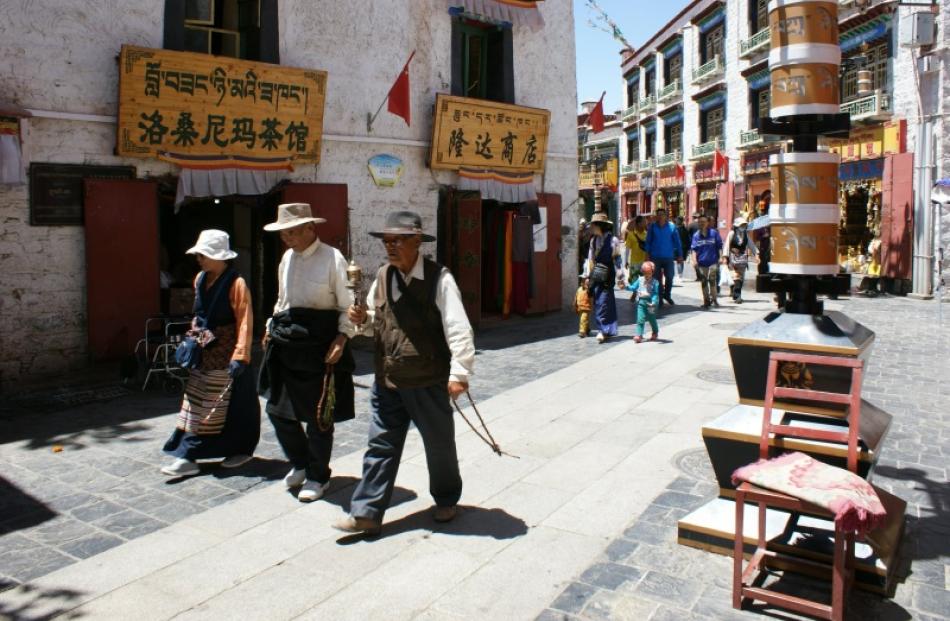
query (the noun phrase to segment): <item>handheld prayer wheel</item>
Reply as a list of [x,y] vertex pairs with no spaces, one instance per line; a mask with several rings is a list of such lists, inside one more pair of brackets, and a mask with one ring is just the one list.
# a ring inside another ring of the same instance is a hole
[[[362,303],[363,273],[361,267],[352,260],[348,264],[346,271],[347,282],[346,287],[354,292],[354,304],[358,306]],[[362,325],[357,326],[357,333],[362,333]]]

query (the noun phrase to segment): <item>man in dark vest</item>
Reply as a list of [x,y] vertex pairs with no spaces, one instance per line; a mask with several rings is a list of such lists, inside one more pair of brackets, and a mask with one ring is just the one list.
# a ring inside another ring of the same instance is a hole
[[374,535],[379,533],[384,514],[389,505],[409,424],[414,423],[423,440],[430,480],[430,490],[435,502],[434,521],[447,522],[455,517],[462,487],[456,450],[453,412],[450,401],[465,392],[474,366],[475,349],[473,335],[456,282],[447,269],[420,255],[421,242],[436,240],[423,232],[420,215],[407,210],[388,214],[385,229],[370,234],[383,240],[388,261],[379,271],[367,297],[370,309],[357,305],[350,309],[349,318],[356,325],[363,325],[369,316],[375,340],[375,380],[372,391],[372,415],[368,446],[363,463],[363,478],[354,491],[349,515],[335,524],[335,528],[347,532]]

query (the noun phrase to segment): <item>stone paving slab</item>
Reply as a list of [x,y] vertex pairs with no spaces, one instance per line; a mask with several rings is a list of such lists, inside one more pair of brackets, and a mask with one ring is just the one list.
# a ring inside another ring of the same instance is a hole
[[[521,406],[512,406],[507,393],[485,400],[484,409],[495,413],[493,426],[500,430],[510,420],[531,420],[529,427],[513,426],[514,436],[495,434],[514,449],[541,430],[569,437],[578,459],[565,461],[559,453],[503,460],[470,439],[471,431],[458,429],[463,477],[466,482],[461,516],[451,525],[436,526],[430,520],[426,468],[417,461],[422,451],[418,443],[408,445],[398,483],[401,502],[389,512],[383,538],[375,541],[342,541],[327,525],[339,515],[360,470],[360,454],[352,453],[334,459],[336,487],[326,501],[302,506],[278,485],[260,486],[227,503],[187,517],[167,527],[0,594],[0,611],[23,607],[22,618],[33,618],[56,611],[96,618],[215,618],[241,610],[261,611],[262,600],[275,602],[268,617],[256,612],[247,618],[534,618],[576,575],[582,572],[623,529],[627,517],[639,514],[674,475],[672,460],[684,447],[700,445],[696,434],[665,430],[676,422],[675,413],[662,418],[635,405],[629,412],[618,410],[613,420],[588,421],[589,437],[624,416],[640,416],[658,431],[640,444],[621,450],[616,442],[575,438],[577,414],[588,406],[581,400],[565,412],[538,417],[537,397],[562,389],[557,373],[509,391]],[[693,317],[664,328],[672,343],[636,345],[628,340],[572,364],[568,374],[583,378],[599,377],[639,356],[661,364],[677,357],[681,377],[696,371],[692,344],[708,331],[706,317]],[[601,481],[628,496],[608,525],[592,528],[597,512],[583,511],[584,505],[610,498]],[[121,572],[153,545],[163,545],[163,555],[133,572]],[[285,566],[302,568],[309,563],[332,571],[301,570],[302,584]],[[286,576],[292,597],[269,588]],[[168,545],[184,532],[193,539],[193,546]],[[403,579],[418,590],[410,594],[398,586]]]
[[[950,619],[950,487],[947,476],[950,460],[950,360],[950,312],[942,319],[940,305],[899,298],[883,297],[826,303],[829,309],[841,310],[878,334],[866,372],[863,396],[895,416],[873,479],[876,484],[908,501],[906,531],[899,568],[903,580],[892,600],[856,590],[849,601],[848,619]],[[704,449],[696,450],[705,472],[681,472],[617,538],[611,541],[599,558],[569,584],[538,617],[538,621],[621,619],[744,619],[779,614],[783,618],[808,618],[761,607],[740,612],[731,609],[731,558],[676,544],[676,522],[688,512],[718,495],[718,490]],[[791,579],[793,593],[810,594],[818,585],[811,581]],[[675,425],[691,425],[698,437],[702,414],[695,421],[683,416]],[[689,379],[690,386],[704,380]]]

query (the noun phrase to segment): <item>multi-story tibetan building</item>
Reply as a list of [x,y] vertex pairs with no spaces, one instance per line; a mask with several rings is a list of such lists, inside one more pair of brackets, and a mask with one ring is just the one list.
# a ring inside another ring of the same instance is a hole
[[[322,241],[337,246],[371,275],[384,258],[382,245],[368,235],[392,210],[413,209],[439,238],[426,250],[454,270],[474,324],[483,313],[539,313],[560,308],[574,291],[575,218],[560,222],[561,208],[577,197],[575,53],[573,12],[570,0],[394,0],[359,3],[286,0],[165,0],[149,2],[39,2],[19,3],[0,24],[0,215],[4,223],[0,236],[0,390],[7,391],[32,378],[63,374],[94,361],[127,357],[145,333],[145,317],[189,310],[186,298],[198,266],[184,252],[203,228],[225,229],[239,255],[237,266],[250,282],[258,331],[273,307],[280,240],[261,231],[282,201],[305,201],[330,222],[320,228]],[[508,248],[494,239],[509,218],[518,218],[517,229],[530,277],[521,278],[516,304],[497,301],[499,266],[512,259],[484,249]],[[369,122],[405,66],[408,70],[408,98]]]
[[[675,215],[710,214],[724,233],[738,214],[754,215],[769,186],[768,157],[787,148],[783,141],[758,134],[758,120],[769,113],[770,103],[768,0],[694,0],[633,53],[622,56],[625,107],[621,115],[625,137],[621,142],[621,190],[624,215],[648,213],[662,205]],[[879,236],[883,245],[885,283],[891,292],[909,292],[914,254],[915,218],[929,202],[929,188],[921,184],[921,165],[928,168],[927,180],[947,176],[946,141],[934,145],[934,154],[915,153],[916,139],[925,120],[932,135],[943,136],[942,95],[946,85],[939,48],[946,35],[947,1],[907,7],[894,0],[841,0],[839,16],[840,43],[844,59],[841,74],[842,110],[851,114],[852,132],[848,140],[826,142],[826,148],[841,154],[841,229],[838,258],[844,271],[860,272],[871,241]],[[934,13],[932,45],[911,42],[909,24],[919,12]]]

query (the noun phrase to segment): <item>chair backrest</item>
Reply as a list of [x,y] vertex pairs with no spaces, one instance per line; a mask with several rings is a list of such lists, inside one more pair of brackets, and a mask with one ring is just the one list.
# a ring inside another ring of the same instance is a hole
[[[858,450],[858,433],[860,425],[862,377],[864,362],[856,358],[773,351],[770,355],[761,434],[759,447],[760,459],[768,459],[771,435],[843,443],[847,443],[847,468],[852,472],[857,472]],[[794,399],[819,403],[830,403],[847,406],[847,431],[834,431],[810,428],[797,425],[779,424],[772,423],[773,404],[776,399]],[[777,387],[778,366],[786,362],[809,365],[851,368],[850,390],[846,392],[832,392],[790,387]]]

